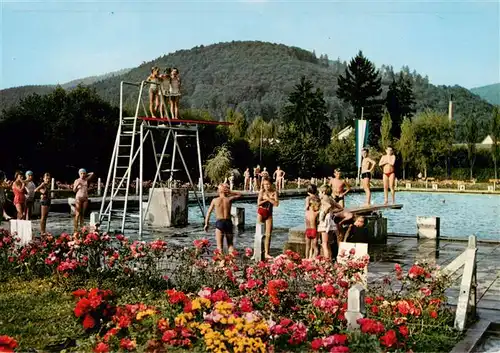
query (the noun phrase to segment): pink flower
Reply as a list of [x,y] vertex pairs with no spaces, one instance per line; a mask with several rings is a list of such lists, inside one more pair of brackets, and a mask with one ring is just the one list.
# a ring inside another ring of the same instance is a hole
[[252,249],[247,247],[245,250],[245,256],[247,257],[251,257],[253,255],[253,251]]
[[428,287],[424,287],[419,290],[426,296],[430,296],[432,293],[432,292]]

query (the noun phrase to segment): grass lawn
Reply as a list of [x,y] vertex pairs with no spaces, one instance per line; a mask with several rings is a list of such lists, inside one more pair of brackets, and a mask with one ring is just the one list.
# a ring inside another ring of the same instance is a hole
[[68,338],[75,339],[84,333],[82,325],[78,323],[74,316],[73,311],[75,301],[71,294],[54,285],[49,279],[26,281],[12,279],[0,286],[0,334],[12,336],[19,342],[18,351],[25,351],[31,348],[47,351],[49,345],[60,344]]

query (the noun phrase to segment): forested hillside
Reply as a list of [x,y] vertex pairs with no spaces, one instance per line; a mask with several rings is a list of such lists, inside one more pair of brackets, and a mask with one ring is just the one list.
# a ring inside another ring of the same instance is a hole
[[499,105],[500,105],[500,83],[496,83],[498,84],[493,84],[485,86],[474,88],[470,90],[473,93],[479,96],[485,100],[492,104]]
[[[278,44],[251,41],[253,42],[234,42],[195,47],[189,50],[182,50],[163,56],[120,75],[116,75],[92,84],[102,98],[114,105],[119,105],[119,84],[121,80],[137,82],[147,77],[152,65],[157,65],[162,68],[175,66],[179,68],[183,81],[184,96],[181,102],[182,108],[194,108],[207,109],[217,118],[223,118],[228,107],[244,112],[246,119],[250,121],[259,115],[268,120],[277,117],[294,87],[303,74],[323,91],[329,115],[333,124],[343,126],[352,115],[350,107],[336,97],[337,81],[338,75],[344,73],[347,64],[345,61],[331,60],[323,54],[318,58],[315,54],[302,49]],[[491,116],[492,106],[466,89],[458,86],[451,87],[430,85],[428,78],[405,67],[401,71],[412,80],[417,112],[428,108],[443,112],[447,112],[449,95],[453,95],[455,102],[455,118],[459,126],[472,114],[478,117],[481,128],[481,134],[485,134],[486,120]],[[29,91],[29,86],[2,91],[2,108],[8,106]],[[379,68],[382,79],[382,99],[395,75],[400,72],[399,68],[394,69],[390,66],[383,66]],[[126,99],[127,106],[132,107],[138,97],[129,90],[130,94]],[[39,87],[39,90],[48,89]]]
[[[25,98],[34,93],[41,95],[47,94],[53,92],[58,85],[30,85],[28,86],[24,86],[16,87],[0,90],[0,116],[2,115],[2,111],[19,103],[21,99]],[[59,86],[65,89],[72,89],[81,84],[84,85],[90,85],[98,81],[115,76],[118,76],[128,72],[131,69],[124,69],[108,73],[101,75],[91,76],[70,81]]]

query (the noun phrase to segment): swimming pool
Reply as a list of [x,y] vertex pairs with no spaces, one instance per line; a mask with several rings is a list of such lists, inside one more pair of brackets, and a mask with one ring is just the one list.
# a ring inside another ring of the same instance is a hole
[[[417,233],[416,222],[416,216],[436,216],[441,218],[441,235],[448,237],[466,237],[474,233],[480,239],[500,240],[500,195],[482,195],[414,192],[398,192],[396,196],[396,202],[404,205],[401,210],[388,210],[382,211],[383,215],[388,218],[388,229],[389,233],[413,234]],[[291,228],[304,222],[304,199],[300,198],[283,199],[278,207],[274,209],[274,227],[279,228]],[[239,202],[234,204],[245,208],[246,227],[255,224],[256,218],[256,202]],[[347,196],[346,207],[353,207],[363,205],[365,198],[364,194],[352,194]],[[199,208],[195,206],[190,206],[189,213],[189,222],[194,224],[203,222]],[[372,203],[383,204],[383,193],[374,193]],[[212,216],[212,221],[216,220]]]

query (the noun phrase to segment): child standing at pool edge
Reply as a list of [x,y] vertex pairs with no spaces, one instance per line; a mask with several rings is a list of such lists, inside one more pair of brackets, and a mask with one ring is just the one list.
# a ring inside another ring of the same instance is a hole
[[230,192],[228,184],[220,184],[218,188],[218,197],[213,199],[208,210],[205,220],[204,230],[208,232],[210,217],[212,212],[215,208],[216,219],[215,228],[216,226],[215,236],[216,238],[217,248],[222,254],[224,245],[223,243],[225,238],[229,253],[234,252],[233,237],[233,224],[231,218],[231,207],[234,200],[242,196],[240,193]]
[[318,253],[317,230],[317,223],[319,212],[320,203],[318,198],[311,198],[306,212],[306,224],[305,241],[306,243],[305,258],[312,259],[316,257]]

